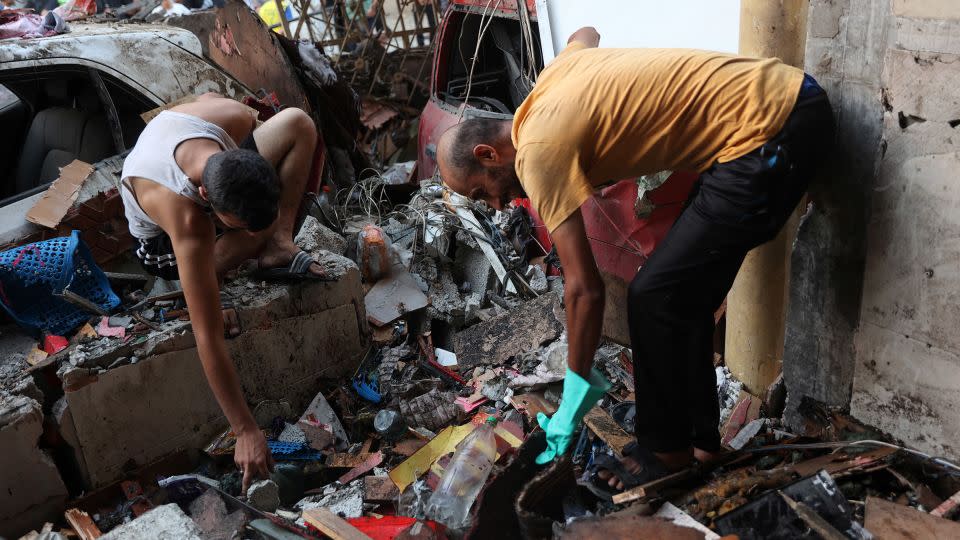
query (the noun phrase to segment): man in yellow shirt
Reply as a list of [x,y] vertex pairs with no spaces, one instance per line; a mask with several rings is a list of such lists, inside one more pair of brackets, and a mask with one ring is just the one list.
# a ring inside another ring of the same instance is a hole
[[774,238],[802,197],[811,176],[828,152],[833,136],[833,119],[827,96],[810,76],[775,59],[758,59],[705,51],[678,49],[601,49],[595,28],[582,28],[572,35],[565,50],[541,73],[535,87],[510,121],[471,119],[452,127],[438,142],[438,164],[443,179],[452,190],[500,209],[517,197],[528,196],[551,233],[563,267],[569,348],[567,377],[560,409],[551,419],[539,419],[547,434],[548,450],[537,459],[540,464],[565,453],[582,417],[609,386],[591,365],[601,332],[604,290],[585,232],[580,207],[602,184],[666,170],[693,170],[701,174],[682,215],[630,284],[627,301],[635,376],[637,441],[622,464],[614,462],[599,476],[618,489],[648,481],[711,457],[720,450],[719,413],[712,360],[713,313],[723,301],[748,250]]

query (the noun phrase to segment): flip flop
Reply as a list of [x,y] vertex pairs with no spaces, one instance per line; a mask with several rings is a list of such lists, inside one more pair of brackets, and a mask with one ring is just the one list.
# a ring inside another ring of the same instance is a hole
[[257,280],[274,281],[307,280],[335,281],[327,276],[322,276],[314,274],[309,271],[311,265],[317,262],[314,258],[305,251],[301,250],[294,256],[289,265],[285,268],[278,268],[258,269],[251,274],[252,278]]
[[582,478],[578,483],[603,500],[612,501],[613,495],[621,491],[609,486],[608,479],[603,479],[597,474],[601,471],[607,471],[617,477],[620,482],[624,484],[624,491],[643,485],[671,474],[653,453],[633,442],[625,447],[623,452],[625,457],[630,457],[640,465],[640,471],[635,473],[628,470],[621,461],[614,456],[603,454],[595,456],[593,463],[587,467]]

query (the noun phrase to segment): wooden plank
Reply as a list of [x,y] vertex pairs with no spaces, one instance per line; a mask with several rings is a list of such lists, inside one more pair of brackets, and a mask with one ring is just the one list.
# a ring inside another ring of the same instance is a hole
[[70,525],[78,535],[81,540],[91,540],[101,537],[102,533],[87,513],[77,508],[71,508],[65,512],[65,518]]
[[661,478],[648,483],[617,494],[613,495],[613,502],[616,504],[622,504],[646,498],[650,494],[654,494],[660,489],[673,486],[694,477],[699,473],[694,469],[687,469]]
[[626,445],[635,440],[634,436],[624,431],[608,413],[597,405],[586,414],[583,420],[587,427],[601,439],[611,447],[618,456],[623,456],[623,449]]
[[960,538],[960,523],[927,514],[910,507],[899,505],[876,497],[868,497],[866,501],[866,509],[865,528],[871,532],[877,540],[923,540],[937,538]]
[[302,517],[307,524],[317,529],[334,540],[371,540],[370,537],[364,534],[341,518],[326,508],[318,508],[304,511]]

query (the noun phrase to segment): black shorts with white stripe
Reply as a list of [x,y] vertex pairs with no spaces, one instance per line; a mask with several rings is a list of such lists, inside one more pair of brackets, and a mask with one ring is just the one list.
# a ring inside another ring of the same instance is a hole
[[165,232],[149,239],[139,239],[139,247],[134,249],[135,254],[143,268],[150,274],[168,280],[179,280],[178,268],[170,237]]

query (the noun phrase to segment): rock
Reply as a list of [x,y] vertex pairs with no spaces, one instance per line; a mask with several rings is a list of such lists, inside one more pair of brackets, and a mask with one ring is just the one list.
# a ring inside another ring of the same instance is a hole
[[226,506],[221,496],[213,489],[209,489],[189,505],[189,514],[201,531],[201,535],[204,540],[229,540],[240,537],[249,518],[244,511],[240,510],[228,514]]
[[134,520],[119,526],[102,536],[100,540],[140,540],[147,538],[158,540],[201,540],[201,531],[194,521],[189,517],[175,504],[171,503],[150,510]]
[[279,488],[277,484],[271,480],[265,480],[256,482],[249,486],[247,494],[248,503],[255,508],[262,511],[272,513],[276,511],[280,504],[279,492]]
[[325,226],[312,216],[307,216],[304,221],[299,233],[296,235],[295,242],[301,248],[317,257],[315,251],[324,250],[339,255],[343,255],[346,250],[347,243],[345,238]]

